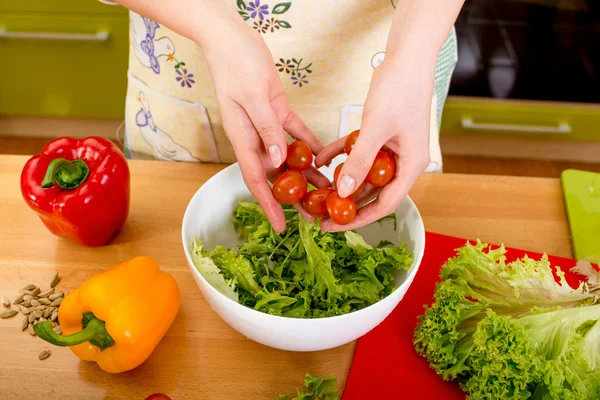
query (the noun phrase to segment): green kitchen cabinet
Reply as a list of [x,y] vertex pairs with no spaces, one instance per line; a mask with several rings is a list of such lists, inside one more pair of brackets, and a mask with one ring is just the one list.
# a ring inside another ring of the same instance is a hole
[[600,105],[596,104],[545,102],[505,100],[494,100],[449,96],[444,108],[442,121],[441,132],[446,135],[466,134],[479,135],[493,135],[508,136],[532,139],[555,140],[585,142],[600,142]]
[[64,1],[55,0],[49,1],[5,2],[0,7],[0,54],[4,55],[0,68],[0,116],[31,116],[123,119],[124,107],[126,90],[129,42],[129,21],[127,11],[120,7],[106,5],[94,0]]

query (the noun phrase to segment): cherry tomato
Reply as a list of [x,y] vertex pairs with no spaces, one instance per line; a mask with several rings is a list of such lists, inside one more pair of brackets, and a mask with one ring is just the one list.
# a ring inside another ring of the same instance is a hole
[[320,218],[327,217],[328,215],[326,203],[327,197],[335,190],[331,188],[324,188],[310,191],[305,195],[303,201],[303,205],[306,211],[311,215],[316,218]]
[[312,165],[313,157],[312,152],[310,148],[305,142],[301,141],[294,141],[288,148],[287,153],[287,157],[285,162],[288,167],[293,170],[302,171],[308,169]]
[[357,212],[355,202],[350,198],[341,198],[336,192],[332,192],[327,198],[326,203],[328,213],[334,223],[341,225],[347,224],[354,220]]
[[360,132],[360,130],[356,130],[352,132],[346,137],[344,148],[345,153],[349,155],[357,139]]
[[[352,193],[351,197],[355,199],[356,198],[362,193],[365,187],[366,183],[366,181],[362,181],[364,182]],[[334,172],[334,179],[333,183],[335,187],[338,177],[344,163],[340,163],[336,168]]]
[[301,172],[293,170],[288,170],[281,175],[274,183],[272,191],[274,197],[280,204],[292,205],[302,201],[303,198],[307,191],[308,184],[304,176]]
[[384,186],[392,180],[396,172],[396,162],[394,157],[385,151],[379,151],[369,172],[365,180],[370,184],[377,187]]
[[170,400],[172,399],[168,396],[164,394],[160,393],[155,393],[150,395],[144,400]]

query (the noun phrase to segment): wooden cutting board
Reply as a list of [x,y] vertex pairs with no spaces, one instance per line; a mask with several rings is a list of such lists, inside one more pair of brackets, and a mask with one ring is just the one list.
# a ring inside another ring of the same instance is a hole
[[561,179],[571,235],[572,242],[575,258],[580,259],[587,259],[595,263],[600,262],[600,173],[577,170],[566,170],[561,174]]

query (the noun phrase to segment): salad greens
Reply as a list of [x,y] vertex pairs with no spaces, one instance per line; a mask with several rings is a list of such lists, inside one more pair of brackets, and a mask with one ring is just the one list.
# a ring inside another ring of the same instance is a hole
[[228,297],[250,308],[274,315],[297,318],[317,318],[345,314],[367,307],[388,295],[394,290],[393,277],[398,270],[406,270],[412,265],[412,257],[403,245],[390,247],[388,242],[382,244],[381,248],[371,246],[357,233],[350,231],[342,233],[321,233],[318,222],[309,223],[292,207],[284,207],[287,228],[279,235],[273,230],[258,203],[241,202],[233,214],[233,225],[243,239],[237,250],[219,246],[208,252],[199,240],[194,240],[192,250],[193,262],[199,271],[211,285]]
[[304,392],[297,391],[297,397],[292,398],[290,394],[277,396],[277,400],[339,400],[339,393],[336,387],[336,378],[334,375],[330,375],[323,377],[316,377],[312,376],[308,373],[305,375],[304,386],[308,389]]
[[567,284],[562,271],[557,268],[558,283],[555,279],[549,262],[545,254],[538,262],[528,257],[506,264],[505,247],[492,249],[478,241],[476,245],[468,244],[458,250],[457,256],[448,260],[441,270],[442,281],[437,284],[433,303],[420,318],[414,337],[415,348],[419,354],[427,358],[431,367],[446,380],[456,380],[472,399],[555,399],[600,400],[600,307],[598,303],[600,291],[600,273],[588,264],[580,264],[576,270],[588,278],[575,290]]

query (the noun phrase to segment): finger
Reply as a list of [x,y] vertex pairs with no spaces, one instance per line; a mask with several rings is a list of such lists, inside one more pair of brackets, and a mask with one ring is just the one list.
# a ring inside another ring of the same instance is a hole
[[339,196],[343,198],[350,196],[354,191],[364,180],[372,166],[375,158],[380,149],[382,148],[383,142],[378,142],[376,135],[370,135],[368,131],[363,131],[358,137],[352,151],[345,162],[340,172],[337,182],[335,182]]
[[307,127],[299,116],[292,110],[283,94],[272,101],[274,113],[279,116],[283,127],[287,133],[297,140],[301,140],[308,144],[314,154],[317,155],[323,150],[324,146],[312,131]]
[[272,194],[272,190],[267,181],[266,174],[259,156],[255,151],[247,150],[238,155],[238,160],[244,181],[251,192],[265,213],[273,228],[278,233],[282,232],[285,228],[286,224],[282,206],[275,199]]
[[318,188],[322,188],[331,187],[332,185],[328,178],[327,178],[319,171],[315,167],[311,167],[311,168],[303,172],[308,182],[309,182]]
[[287,152],[287,146],[286,137],[283,128],[272,107],[269,99],[265,96],[264,98],[254,98],[242,105],[248,115],[260,137],[269,156],[269,158],[274,168],[280,167],[286,158]]
[[301,214],[303,218],[309,222],[314,222],[315,218],[306,211],[303,206],[302,203],[298,203],[292,206]]
[[359,209],[372,201],[377,198],[383,187],[376,187],[369,184],[366,184],[364,189],[362,193],[355,199],[354,199],[357,209]]
[[319,168],[328,163],[340,154],[344,153],[344,146],[346,137],[343,137],[333,142],[327,146],[319,153],[315,159],[315,167]]
[[266,170],[263,164],[264,152],[261,148],[259,139],[257,133],[253,129],[252,124],[247,114],[241,106],[233,102],[222,105],[221,110],[226,131],[233,145],[240,168],[241,169],[244,181],[252,194],[256,199],[276,232],[282,232],[285,228],[285,219],[282,207],[274,198],[272,194],[271,188],[267,182]]
[[358,210],[356,218],[350,223],[346,225],[338,225],[329,221],[321,228],[325,231],[335,232],[356,229],[372,223],[394,212],[397,207],[404,198],[418,177],[424,170],[426,166],[424,162],[415,159],[402,162],[398,159],[398,164],[397,175],[389,184],[382,188],[378,196],[375,200]]

